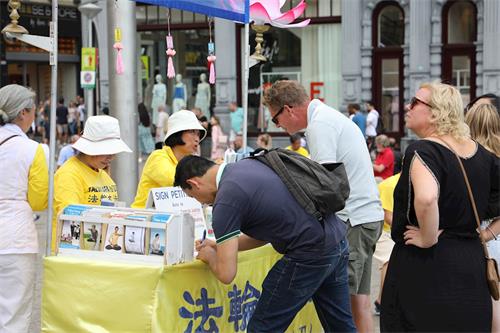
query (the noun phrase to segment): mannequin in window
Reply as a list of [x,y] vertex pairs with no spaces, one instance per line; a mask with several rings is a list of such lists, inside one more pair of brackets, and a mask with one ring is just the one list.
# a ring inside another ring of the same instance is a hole
[[200,82],[197,86],[197,89],[195,101],[195,106],[202,110],[204,116],[208,119],[210,119],[210,106],[211,92],[210,85],[206,81],[206,74],[202,73],[200,76]]
[[182,81],[182,75],[177,73],[176,78],[176,83],[174,89],[174,93],[172,105],[172,113],[174,113],[182,109],[185,109],[187,105],[187,95],[186,86]]
[[157,127],[158,119],[158,107],[166,104],[167,90],[166,86],[163,82],[163,78],[162,78],[161,74],[157,74],[155,78],[156,83],[153,88],[152,95],[151,107],[152,111],[152,123]]

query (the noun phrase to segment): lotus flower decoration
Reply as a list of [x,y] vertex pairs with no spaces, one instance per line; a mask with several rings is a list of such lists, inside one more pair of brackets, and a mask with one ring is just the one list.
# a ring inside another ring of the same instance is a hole
[[292,23],[299,17],[300,17],[307,7],[305,0],[303,0],[296,6],[290,10],[282,13],[281,10],[287,0],[250,0],[250,20],[253,21],[252,28],[256,33],[256,45],[254,54],[250,57],[260,61],[266,61],[267,59],[262,54],[262,47],[261,43],[264,41],[263,34],[270,29],[269,25],[281,28],[294,28],[307,26],[311,20],[309,19],[296,23]]
[[305,20],[298,23],[291,23],[303,14],[307,6],[304,0],[303,0],[296,6],[290,10],[283,13],[282,14],[281,9],[287,0],[250,0],[250,19],[257,25],[269,24],[279,28],[288,28],[303,27],[309,24],[310,19]]

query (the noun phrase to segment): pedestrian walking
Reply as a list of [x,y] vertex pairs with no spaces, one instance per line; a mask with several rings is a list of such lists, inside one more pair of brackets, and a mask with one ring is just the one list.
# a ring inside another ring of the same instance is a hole
[[160,149],[163,147],[164,141],[165,136],[168,130],[168,123],[169,115],[166,111],[166,107],[163,103],[162,105],[158,106],[158,121],[156,125],[155,132],[155,149]]
[[363,135],[357,126],[343,114],[316,99],[310,100],[304,88],[297,81],[284,80],[276,82],[266,90],[264,98],[272,116],[272,120],[277,126],[285,129],[290,135],[305,128],[308,145],[311,159],[321,164],[342,162],[345,167],[350,187],[350,194],[344,209],[336,214],[348,226],[347,237],[350,249],[349,272],[349,281],[352,311],[358,332],[373,332],[373,322],[370,297],[371,267],[373,252],[376,243],[381,233],[384,217],[373,172],[371,161]]
[[366,123],[367,115],[365,112],[361,111],[360,105],[358,104],[349,104],[347,108],[348,108],[349,112],[353,115],[351,119],[359,128],[364,136],[366,137]]
[[390,147],[390,140],[386,135],[382,134],[375,138],[375,143],[377,154],[374,162],[373,163],[373,169],[376,180],[379,182],[393,175],[394,173],[394,166],[395,160],[393,151]]
[[379,124],[380,118],[380,113],[376,110],[372,101],[369,101],[365,103],[366,110],[367,109],[365,134],[367,138],[368,147],[370,151],[374,148],[374,142],[375,138],[379,133],[377,132],[377,128]]
[[312,299],[325,332],[355,332],[355,328],[350,310],[347,275],[348,247],[345,237],[347,227],[333,213],[325,217],[323,224],[305,210],[295,199],[281,179],[273,170],[257,160],[247,159],[235,163],[218,165],[211,161],[197,156],[187,156],[177,165],[174,185],[179,186],[190,196],[205,204],[213,204],[212,224],[217,242],[206,240],[197,242],[198,258],[208,264],[217,279],[226,284],[230,284],[237,273],[238,251],[244,251],[270,243],[276,250],[284,255],[271,269],[265,278],[262,287],[262,293],[247,327],[247,332],[285,332],[295,316],[308,301]]
[[222,160],[225,152],[228,147],[228,137],[223,131],[220,125],[219,117],[213,115],[210,120],[211,120],[211,136],[212,142],[211,153],[211,157],[210,157],[213,161]]
[[155,148],[155,143],[153,139],[151,128],[151,123],[148,111],[143,103],[138,104],[139,123],[138,126],[138,139],[139,143],[138,145],[140,157],[140,161],[146,158]]
[[[406,127],[422,139],[409,145],[404,156],[401,176],[394,193],[394,208],[391,234],[395,244],[389,263],[381,300],[381,332],[426,331],[441,332],[445,331],[462,332],[491,332],[492,316],[492,303],[487,284],[485,255],[479,238],[471,200],[460,164],[464,166],[480,219],[497,218],[500,214],[498,158],[479,144],[470,139],[469,129],[464,122],[462,96],[456,88],[442,83],[423,83],[407,106],[408,111],[405,117]],[[454,154],[460,155],[460,162]]]
[[0,89],[0,123],[4,124],[0,129],[0,167],[2,178],[0,185],[0,332],[28,332],[33,309],[37,256],[39,248],[33,212],[45,209],[48,203],[48,153],[42,145],[28,138],[26,134],[34,120],[36,108],[34,91],[13,83]]
[[68,109],[64,104],[64,98],[61,97],[58,102],[58,105],[56,109],[56,121],[57,133],[57,137],[59,144],[63,145],[67,142],[68,130],[68,117],[69,113]]
[[237,135],[242,133],[244,118],[244,111],[242,107],[238,107],[237,102],[230,102],[229,107],[231,126],[229,140],[231,145],[233,145],[235,140],[236,136]]

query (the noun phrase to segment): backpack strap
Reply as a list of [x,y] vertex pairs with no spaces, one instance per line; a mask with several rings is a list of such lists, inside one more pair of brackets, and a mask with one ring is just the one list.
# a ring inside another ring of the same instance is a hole
[[276,150],[272,150],[260,157],[266,160],[268,165],[274,170],[285,184],[288,189],[293,196],[297,201],[306,211],[314,216],[323,226],[323,217],[321,213],[317,210],[312,201],[308,195],[297,183],[290,174],[286,168],[283,162],[279,156],[279,152]]
[[20,135],[16,134],[11,136],[10,136],[5,139],[1,142],[0,141],[0,146],[7,142],[8,141],[13,138],[18,136]]

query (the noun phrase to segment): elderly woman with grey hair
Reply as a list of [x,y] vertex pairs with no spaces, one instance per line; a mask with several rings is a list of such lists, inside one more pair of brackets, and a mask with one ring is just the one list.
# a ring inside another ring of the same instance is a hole
[[0,317],[0,327],[4,330],[10,332],[28,332],[31,316],[35,282],[35,271],[38,249],[38,240],[33,218],[33,211],[46,209],[48,201],[48,179],[47,154],[42,145],[28,138],[25,134],[35,119],[35,92],[22,86],[13,84],[0,89],[0,120],[3,125],[0,129],[0,169],[3,177],[0,183]]

